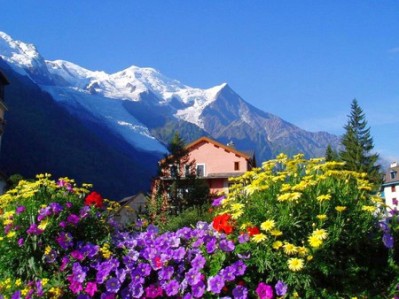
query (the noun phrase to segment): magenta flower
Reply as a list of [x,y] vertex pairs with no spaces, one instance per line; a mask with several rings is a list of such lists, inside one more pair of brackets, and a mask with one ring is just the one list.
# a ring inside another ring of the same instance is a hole
[[262,282],[260,283],[259,283],[256,289],[256,292],[259,298],[262,299],[272,299],[274,298],[273,289],[271,286],[263,282]]
[[88,282],[85,289],[85,292],[91,296],[92,297],[93,297],[97,290],[97,284],[94,282]]
[[16,209],[16,214],[20,214],[24,212],[26,210],[25,206],[18,206]]

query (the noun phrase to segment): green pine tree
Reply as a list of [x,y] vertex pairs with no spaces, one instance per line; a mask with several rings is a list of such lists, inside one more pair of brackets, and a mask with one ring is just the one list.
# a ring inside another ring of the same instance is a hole
[[325,160],[328,161],[338,161],[340,160],[339,153],[331,147],[331,145],[329,144],[326,150],[325,156]]
[[351,106],[351,112],[348,117],[348,121],[344,128],[346,132],[343,136],[341,141],[343,148],[339,155],[341,160],[345,162],[345,169],[361,172],[364,172],[368,174],[369,180],[376,184],[377,188],[382,181],[382,176],[380,170],[380,165],[377,164],[378,154],[372,152],[374,146],[369,127],[367,127],[367,123],[364,112],[358,104],[357,100],[353,99]]

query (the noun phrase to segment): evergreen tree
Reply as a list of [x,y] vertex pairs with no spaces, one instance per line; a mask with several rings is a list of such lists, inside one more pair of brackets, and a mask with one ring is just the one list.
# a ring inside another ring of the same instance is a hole
[[331,145],[329,144],[326,150],[325,156],[325,160],[328,161],[338,161],[340,160],[339,153],[331,147]]
[[340,159],[345,162],[345,169],[362,172],[366,172],[370,181],[374,182],[377,185],[382,182],[382,176],[380,172],[380,165],[377,164],[378,154],[372,152],[374,147],[372,138],[370,134],[370,128],[368,127],[364,112],[358,104],[357,100],[353,99],[351,106],[351,112],[348,117],[348,121],[344,128],[346,132],[343,136],[341,142],[343,146],[343,150],[340,151]]

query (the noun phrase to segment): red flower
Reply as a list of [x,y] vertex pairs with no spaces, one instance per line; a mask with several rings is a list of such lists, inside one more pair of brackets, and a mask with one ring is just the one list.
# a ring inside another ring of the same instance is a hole
[[261,233],[260,232],[260,231],[258,227],[254,226],[255,227],[249,227],[248,226],[247,231],[250,237],[251,236]]
[[85,200],[85,205],[91,206],[95,205],[94,206],[98,208],[102,208],[103,206],[103,200],[102,196],[98,193],[94,191],[87,195],[87,196]]
[[230,222],[231,216],[228,214],[223,214],[215,217],[213,221],[213,226],[215,230],[219,232],[223,232],[226,234],[231,234],[233,231],[233,227],[231,224],[231,220]]

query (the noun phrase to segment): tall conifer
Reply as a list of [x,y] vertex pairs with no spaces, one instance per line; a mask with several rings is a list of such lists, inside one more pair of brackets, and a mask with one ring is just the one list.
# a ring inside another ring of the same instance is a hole
[[370,128],[368,127],[364,112],[358,104],[357,100],[353,99],[351,106],[351,112],[348,117],[348,121],[344,128],[346,129],[341,141],[343,148],[340,152],[340,159],[345,162],[345,169],[350,170],[368,173],[370,181],[380,185],[382,178],[380,171],[380,165],[377,164],[378,154],[372,152],[374,147],[373,140],[370,134]]

